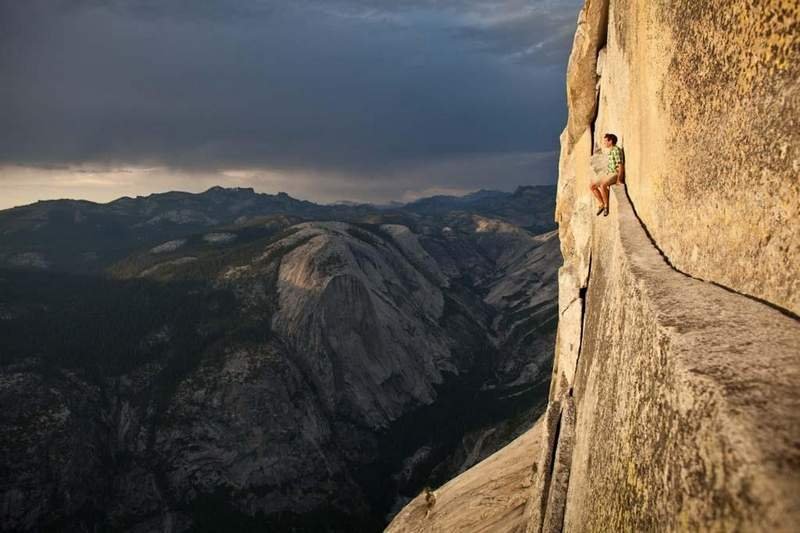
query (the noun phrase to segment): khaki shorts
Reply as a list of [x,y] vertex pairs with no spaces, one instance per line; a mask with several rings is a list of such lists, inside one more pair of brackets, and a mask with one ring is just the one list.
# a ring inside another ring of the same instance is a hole
[[618,183],[618,176],[610,173],[605,174],[599,174],[601,175],[596,174],[592,182],[593,185],[600,185],[606,182],[610,182],[612,185]]

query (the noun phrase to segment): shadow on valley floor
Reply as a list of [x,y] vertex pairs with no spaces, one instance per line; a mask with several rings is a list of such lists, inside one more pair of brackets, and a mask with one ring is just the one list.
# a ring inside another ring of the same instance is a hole
[[[114,390],[104,390],[107,378],[121,376],[155,360],[168,361],[152,383],[156,411],[165,410],[178,384],[199,365],[203,355],[224,342],[267,342],[272,335],[268,319],[242,314],[231,291],[192,281],[161,282],[142,279],[119,280],[100,277],[10,270],[0,270],[0,336],[3,346],[0,363],[3,369],[32,363],[47,384],[49,375],[75,372],[102,391],[99,397],[112,406]],[[508,443],[546,404],[549,381],[505,389],[485,387],[493,381],[497,351],[483,339],[474,341],[471,353],[460,355],[471,362],[470,371],[459,376],[448,374],[437,390],[437,401],[404,414],[385,431],[374,435],[374,461],[352,463],[353,476],[367,496],[368,507],[347,514],[334,504],[335,490],[330,504],[302,514],[289,512],[247,515],[230,502],[242,500],[224,489],[198,495],[193,500],[171,502],[172,509],[191,518],[194,532],[254,530],[297,532],[336,531],[381,532],[402,503],[416,495],[425,485],[440,486],[459,471],[451,459],[463,443],[463,435],[508,421],[508,435],[498,437]],[[108,522],[103,501],[97,501],[68,518],[50,525],[52,530],[70,530],[61,526],[81,524],[90,530]],[[99,450],[110,477],[121,471],[126,455]],[[398,476],[405,462],[424,446],[429,448],[406,477]],[[449,328],[463,330],[472,327],[456,312]],[[169,322],[169,343],[157,337],[142,343]],[[148,421],[151,440],[160,422],[158,412]],[[165,481],[156,475],[160,490],[168,489]],[[550,368],[542,368],[541,375],[550,377]],[[112,482],[97,479],[99,486]]]

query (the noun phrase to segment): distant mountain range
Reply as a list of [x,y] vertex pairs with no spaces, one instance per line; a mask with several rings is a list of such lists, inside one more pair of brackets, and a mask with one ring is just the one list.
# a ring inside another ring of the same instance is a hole
[[199,194],[172,192],[99,204],[72,200],[45,201],[0,212],[0,404],[0,448],[5,459],[0,491],[3,530],[225,530],[380,531],[393,514],[425,484],[440,484],[525,431],[545,401],[557,315],[556,277],[561,260],[553,220],[555,187],[521,187],[513,193],[481,191],[462,197],[437,196],[394,207],[362,205],[320,205],[280,195],[216,187]]
[[542,233],[553,229],[554,186],[522,186],[512,193],[496,191],[479,191],[463,197],[437,196],[418,200],[412,203],[377,207],[369,204],[321,205],[293,198],[285,193],[271,194],[257,193],[251,188],[224,188],[216,186],[202,193],[168,192],[133,198],[125,197],[103,204],[79,200],[48,200],[0,211],[0,266],[24,266],[81,272],[97,272],[133,250],[167,240],[201,232],[215,227],[242,224],[262,216],[285,215],[300,220],[340,220],[365,221],[375,216],[390,217],[405,221],[413,222],[422,216],[440,215],[461,210],[514,223],[534,233]]

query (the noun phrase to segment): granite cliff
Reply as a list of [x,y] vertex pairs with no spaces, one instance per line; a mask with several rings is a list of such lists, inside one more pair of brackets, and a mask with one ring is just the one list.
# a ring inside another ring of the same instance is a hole
[[[800,31],[800,8],[796,2],[702,1],[646,2],[587,0],[580,14],[567,74],[569,120],[561,138],[557,215],[564,264],[559,273],[559,325],[547,413],[521,438],[439,489],[437,502],[427,518],[422,498],[414,499],[394,520],[387,531],[796,531],[800,525],[800,290],[800,180]],[[627,186],[612,186],[609,217],[597,217],[588,186],[603,162],[599,141],[606,132],[616,133],[626,153]]]

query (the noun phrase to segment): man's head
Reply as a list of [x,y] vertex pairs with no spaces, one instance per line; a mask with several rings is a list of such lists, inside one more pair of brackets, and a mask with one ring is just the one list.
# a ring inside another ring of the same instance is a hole
[[611,133],[607,133],[603,136],[604,146],[608,147],[615,146],[617,143],[617,136]]

